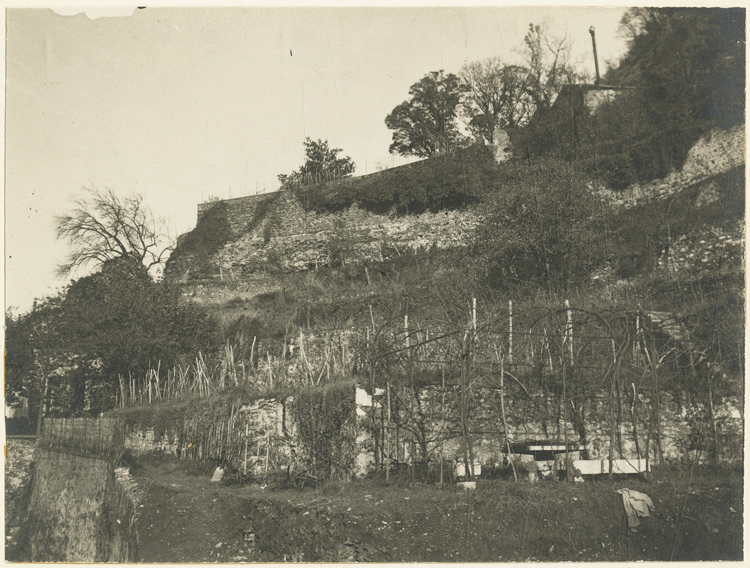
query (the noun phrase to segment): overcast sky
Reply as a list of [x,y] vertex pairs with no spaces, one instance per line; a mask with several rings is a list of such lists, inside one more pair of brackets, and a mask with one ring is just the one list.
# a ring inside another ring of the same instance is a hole
[[399,165],[406,160],[388,155],[391,136],[384,123],[385,116],[408,96],[409,86],[434,69],[457,73],[463,63],[495,56],[516,62],[529,22],[545,24],[552,34],[567,33],[574,41],[575,57],[592,76],[594,68],[589,27],[596,26],[600,65],[618,58],[626,48],[616,29],[624,8],[563,7],[559,8],[388,8],[148,8],[117,17],[89,17],[70,10],[12,9],[7,11],[6,73],[5,202],[6,303],[26,312],[34,298],[48,294],[64,283],[52,274],[66,252],[66,244],[55,241],[53,216],[68,209],[70,197],[85,186],[114,189],[118,194],[142,193],[153,212],[167,221],[173,237],[195,226],[197,204],[211,197],[235,197],[278,188],[276,175],[289,172],[303,163],[303,137],[326,139],[355,161],[358,174],[374,171],[377,162]]

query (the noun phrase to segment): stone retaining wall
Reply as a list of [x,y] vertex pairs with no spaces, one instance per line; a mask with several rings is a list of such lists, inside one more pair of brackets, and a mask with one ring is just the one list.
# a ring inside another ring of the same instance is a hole
[[137,560],[137,537],[133,504],[126,491],[116,480],[114,456],[122,455],[122,424],[114,420],[74,419],[47,419],[35,453],[35,466],[30,482],[28,502],[21,518],[13,560],[36,562],[132,562]]

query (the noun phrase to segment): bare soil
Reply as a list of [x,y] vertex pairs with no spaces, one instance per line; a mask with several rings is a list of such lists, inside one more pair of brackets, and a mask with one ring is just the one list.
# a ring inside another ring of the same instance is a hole
[[[596,561],[743,560],[742,471],[680,470],[651,474],[650,480],[626,478],[610,482],[605,479],[575,484],[553,481],[515,483],[510,480],[478,480],[476,491],[461,491],[452,483],[441,485],[414,483],[398,478],[388,481],[375,479],[300,489],[241,482],[229,475],[219,483],[209,481],[214,467],[162,457],[141,458],[131,472],[139,487],[139,554],[143,562],[416,562]],[[628,529],[622,501],[616,490],[624,487],[648,494],[657,508],[637,529]]]

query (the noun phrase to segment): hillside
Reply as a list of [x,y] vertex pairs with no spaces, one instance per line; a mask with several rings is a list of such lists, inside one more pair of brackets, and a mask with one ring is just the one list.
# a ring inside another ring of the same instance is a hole
[[[465,389],[472,389],[467,412],[477,457],[491,462],[504,452],[501,441],[543,437],[585,440],[587,455],[594,457],[645,455],[655,461],[692,459],[703,451],[731,462],[739,458],[743,347],[744,245],[744,129],[712,132],[693,147],[682,170],[666,178],[615,193],[555,162],[530,167],[514,162],[495,164],[479,203],[465,207],[407,215],[373,213],[353,205],[339,212],[308,212],[293,194],[284,193],[217,203],[205,208],[195,231],[181,242],[197,241],[211,227],[225,227],[211,254],[202,251],[200,278],[191,278],[191,248],[178,251],[183,297],[208,309],[221,324],[226,349],[219,357],[221,384],[229,380],[278,400],[276,413],[285,429],[292,427],[284,399],[306,387],[364,386],[370,395],[386,388],[399,400],[394,429],[405,428],[411,449],[396,450],[396,462],[439,464],[438,451],[459,456],[468,443],[459,419]],[[236,390],[211,406],[212,416],[229,415],[237,405],[255,400]],[[563,354],[569,333],[578,338],[569,364]],[[376,462],[383,425],[364,428],[374,438]],[[498,389],[505,363],[514,382]],[[136,423],[149,423],[146,410],[133,413]],[[569,415],[563,416],[562,398],[571,397]],[[437,401],[451,409],[439,427],[435,417],[447,412]],[[469,355],[476,369],[461,367]],[[559,388],[566,373],[569,394]],[[360,406],[363,417],[372,411]]]
[[[282,192],[200,205],[198,227],[180,239],[180,244],[167,270],[182,281],[199,302],[215,297],[229,300],[234,297],[243,299],[282,288],[284,279],[295,282],[294,272],[309,272],[330,278],[351,278],[343,275],[360,273],[352,284],[371,283],[386,272],[392,281],[408,277],[398,267],[409,264],[405,258],[410,255],[429,263],[431,256],[472,249],[494,194],[505,192],[504,181],[525,176],[523,166],[483,161],[481,177],[483,183],[473,189],[477,204],[415,214],[377,213],[362,208],[355,202],[335,212],[307,210],[296,194]],[[664,179],[618,191],[602,189],[597,192],[611,208],[607,221],[609,231],[618,235],[626,250],[608,251],[607,265],[615,278],[639,277],[658,267],[684,272],[694,260],[698,269],[715,265],[720,257],[729,262],[739,262],[744,241],[744,125],[728,131],[716,131],[702,138],[692,149],[682,170]],[[351,195],[346,186],[375,186],[388,195],[390,182],[400,177],[394,173],[389,180],[383,173],[312,189],[319,191]],[[603,266],[590,276],[601,279]],[[429,169],[430,159],[420,163],[422,170]],[[670,225],[670,237],[658,233]]]

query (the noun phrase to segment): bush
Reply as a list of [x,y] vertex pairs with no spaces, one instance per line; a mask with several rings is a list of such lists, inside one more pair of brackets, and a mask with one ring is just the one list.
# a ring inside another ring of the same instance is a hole
[[322,387],[305,389],[298,392],[290,406],[292,414],[296,424],[300,442],[299,450],[301,461],[307,472],[313,475],[319,482],[326,481],[345,480],[351,477],[356,456],[356,421],[354,391],[352,384],[335,384]]
[[363,209],[379,214],[383,214],[393,211],[399,214],[416,214],[429,210],[433,211],[460,207],[475,203],[486,192],[495,169],[490,147],[477,145],[426,160],[356,178],[350,178],[326,184],[308,185],[295,185],[292,190],[307,211],[332,212],[344,210],[356,203]]

